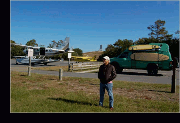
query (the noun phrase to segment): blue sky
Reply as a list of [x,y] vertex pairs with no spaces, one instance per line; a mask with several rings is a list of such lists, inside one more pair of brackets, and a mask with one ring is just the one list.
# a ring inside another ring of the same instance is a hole
[[10,15],[11,19],[10,24],[10,39],[16,41],[16,43],[26,44],[26,42],[34,38],[39,45],[44,45],[47,47],[52,40],[58,41],[59,40],[64,40],[66,36],[70,38],[70,47],[83,49],[83,52],[95,51],[99,50],[101,44],[104,51],[108,44],[112,44],[119,39],[127,39],[135,41],[139,38],[147,37],[150,32],[147,28],[150,25],[154,24],[155,21],[159,19],[166,21],[165,27],[169,34],[173,34],[174,37],[176,32],[179,28],[179,1],[125,1],[91,1],[87,2],[79,1],[38,1],[11,1],[11,11]]

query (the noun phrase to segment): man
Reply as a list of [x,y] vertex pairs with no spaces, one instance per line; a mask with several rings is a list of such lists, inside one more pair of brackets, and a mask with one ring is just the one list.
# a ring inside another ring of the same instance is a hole
[[100,79],[100,98],[99,105],[102,106],[103,106],[103,102],[104,98],[105,89],[107,90],[109,97],[109,107],[112,111],[113,107],[113,103],[114,101],[113,97],[113,93],[112,89],[113,85],[112,80],[116,77],[116,73],[115,69],[113,65],[109,64],[110,62],[110,58],[108,56],[104,56],[106,57],[103,57],[103,65],[100,66],[98,74],[98,78]]

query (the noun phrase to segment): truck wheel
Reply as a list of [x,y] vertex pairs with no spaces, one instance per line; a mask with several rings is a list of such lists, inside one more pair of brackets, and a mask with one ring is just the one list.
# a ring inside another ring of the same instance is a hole
[[122,73],[123,69],[123,68],[120,67],[118,63],[114,62],[116,63],[112,63],[112,64],[115,68],[117,74]]
[[158,66],[155,64],[149,64],[147,68],[148,74],[149,75],[157,75],[158,71]]
[[154,75],[157,75],[158,71],[158,69],[154,69],[153,72]]
[[152,75],[153,74],[152,70],[148,69],[147,72],[148,70],[148,75]]

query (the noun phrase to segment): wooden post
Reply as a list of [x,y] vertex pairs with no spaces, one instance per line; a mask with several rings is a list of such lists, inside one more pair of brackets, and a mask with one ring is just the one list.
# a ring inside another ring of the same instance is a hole
[[68,64],[68,70],[69,72],[71,68],[71,64]]
[[62,81],[63,71],[62,67],[60,70],[59,68],[59,81]]
[[176,66],[177,62],[176,64],[176,60],[177,59],[173,58],[173,69],[172,82],[171,89],[171,93],[175,93],[176,91],[176,85],[175,74]]
[[28,66],[28,76],[31,76],[31,66]]
[[73,73],[73,62],[72,65],[72,70],[71,70]]
[[29,66],[31,66],[31,57],[29,55]]
[[29,61],[28,72],[28,76],[31,76],[31,57],[29,55]]

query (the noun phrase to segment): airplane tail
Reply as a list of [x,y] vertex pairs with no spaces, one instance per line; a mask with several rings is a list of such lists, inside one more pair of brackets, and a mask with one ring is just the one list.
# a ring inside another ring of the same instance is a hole
[[64,41],[62,42],[60,47],[57,49],[61,50],[65,50],[69,48],[69,37],[66,37]]
[[64,50],[65,51],[69,49],[69,37],[66,37],[64,41],[61,40],[60,42],[56,43],[54,41],[53,45],[53,49]]

